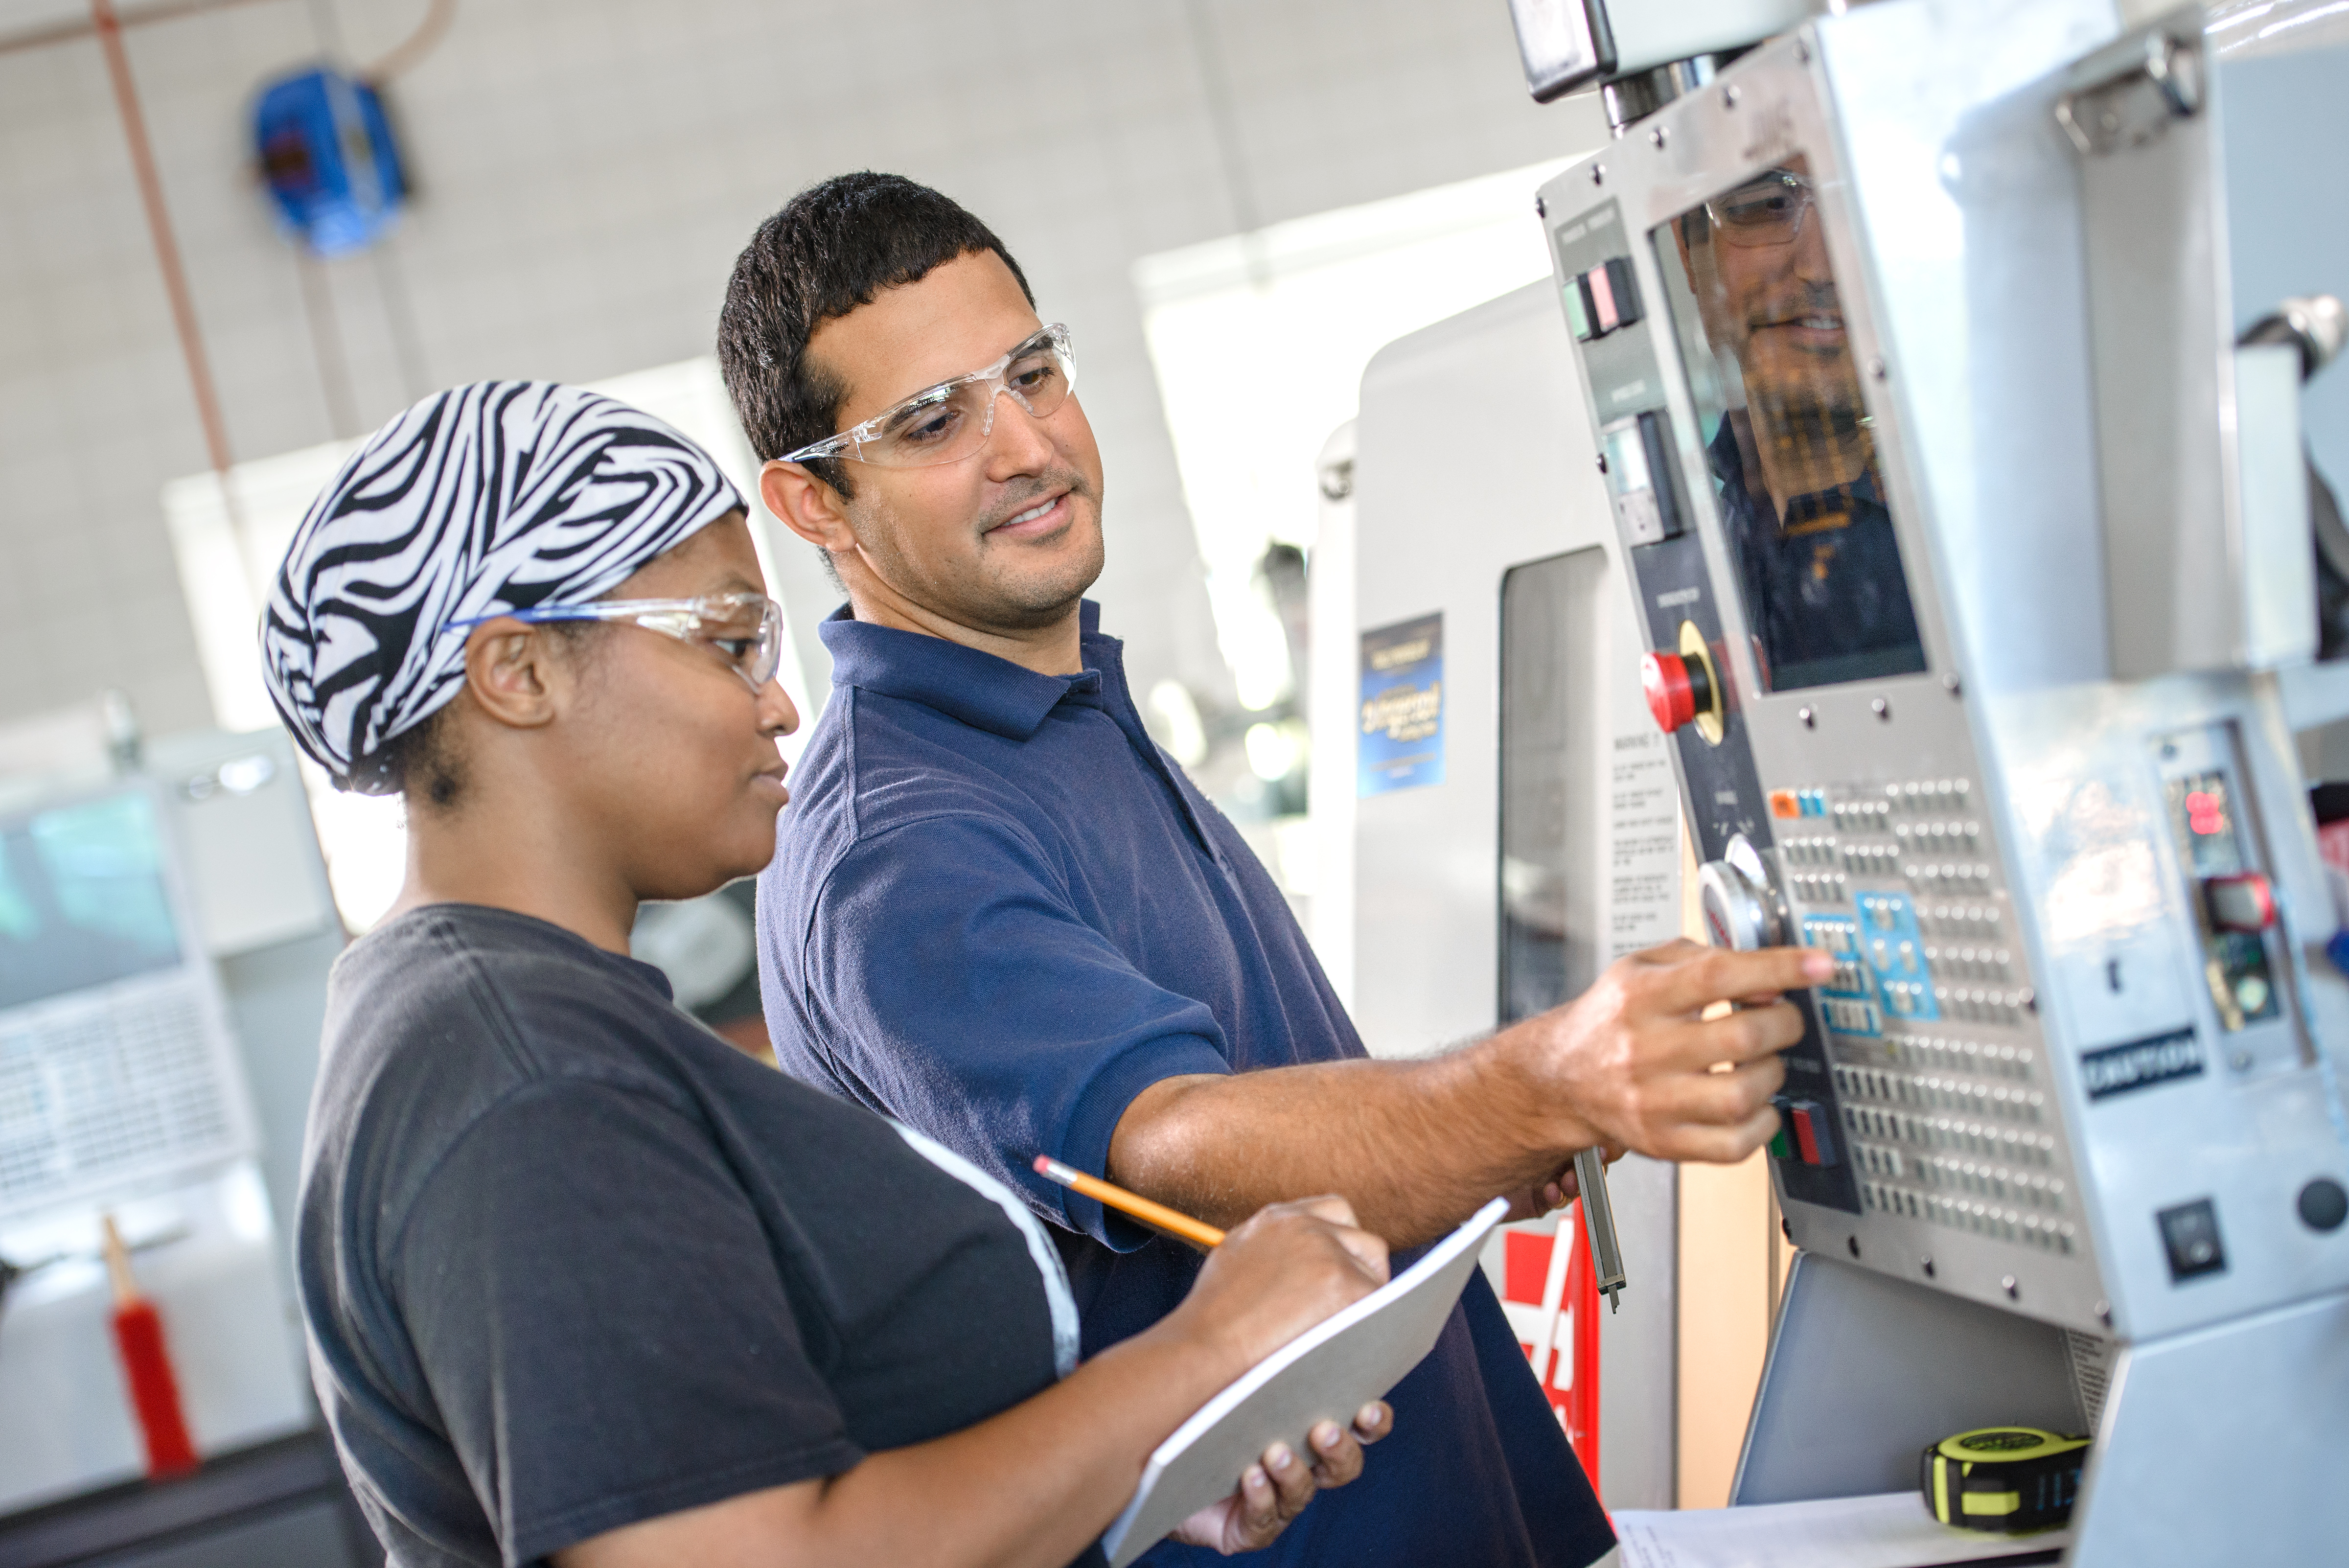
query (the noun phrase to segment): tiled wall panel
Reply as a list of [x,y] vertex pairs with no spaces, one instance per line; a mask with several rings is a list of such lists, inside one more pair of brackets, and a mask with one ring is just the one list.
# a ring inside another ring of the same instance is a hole
[[[1109,568],[1099,588],[1140,684],[1174,672],[1209,691],[1225,683],[1127,271],[1134,256],[1298,215],[1534,161],[1573,146],[1583,121],[1526,99],[1503,0],[904,0],[889,5],[744,0],[460,0],[445,41],[391,89],[421,192],[388,253],[320,266],[361,429],[378,424],[412,396],[389,277],[402,280],[420,374],[431,387],[489,375],[593,379],[707,352],[728,267],[753,225],[797,187],[847,167],[898,170],[956,194],[998,227],[1029,271],[1046,311],[1072,324],[1108,471]],[[0,52],[0,721],[122,686],[158,731],[207,722],[210,711],[160,520],[160,485],[203,466],[206,456],[98,49],[88,40]],[[271,230],[252,170],[243,119],[263,80],[318,56],[321,6],[349,59],[378,57],[423,16],[423,0],[251,1],[129,31],[129,51],[237,457],[260,457],[330,439],[333,430],[295,255]],[[82,10],[59,0],[0,0],[0,35]],[[1217,49],[1229,120],[1219,136],[1199,50],[1204,36]]]

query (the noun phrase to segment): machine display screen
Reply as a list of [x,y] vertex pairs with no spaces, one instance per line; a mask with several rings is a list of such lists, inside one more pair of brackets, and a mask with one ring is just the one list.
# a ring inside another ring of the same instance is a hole
[[173,966],[181,960],[179,935],[163,880],[158,828],[150,799],[142,793],[130,793],[58,807],[0,823],[0,1010]]
[[1741,593],[1765,688],[1790,690],[1923,671],[1927,663],[1864,401],[1806,158],[1797,155],[1688,210],[1652,232],[1657,263],[1694,401],[1718,508],[1739,575]]

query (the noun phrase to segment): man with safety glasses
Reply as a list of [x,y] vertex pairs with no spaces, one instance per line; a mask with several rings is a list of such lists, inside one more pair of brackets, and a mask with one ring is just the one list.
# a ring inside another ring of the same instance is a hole
[[1764,679],[1782,688],[1922,670],[1924,656],[1877,462],[1873,426],[1866,408],[1807,159],[1798,155],[1684,213],[1672,227],[1694,311],[1675,308],[1689,361],[1714,365],[1699,393],[1717,497],[1733,546]]
[[[1222,1225],[1272,1199],[1338,1191],[1396,1248],[1420,1247],[1505,1191],[1529,1215],[1570,1195],[1572,1154],[1596,1145],[1714,1161],[1743,1158],[1775,1127],[1769,1099],[1801,1023],[1776,993],[1825,974],[1825,955],[1714,953],[1683,944],[1624,960],[1578,1002],[1434,1059],[1371,1062],[1278,889],[1233,828],[1143,731],[1114,640],[1082,596],[1103,566],[1102,460],[1078,398],[1070,335],[1037,316],[1023,275],[994,234],[947,198],[899,178],[855,173],[809,189],[761,227],[737,264],[719,327],[721,367],[755,451],[769,509],[828,558],[849,600],[820,630],[834,659],[833,695],[810,742],[759,900],[761,989],[779,1062],[791,1073],[917,1127],[1014,1187],[1060,1228],[1090,1356],[1172,1310],[1198,1266],[1197,1255],[1031,1173],[1042,1153]],[[1579,1565],[1606,1551],[1611,1532],[1488,1287],[1475,1278],[1434,1351],[1391,1396],[1396,1424],[1361,1483],[1310,1510],[1268,1553],[1289,1563]],[[1756,1005],[1708,1023],[1700,1013],[1728,998]],[[1159,1546],[1143,1562],[1187,1562],[1187,1548]]]

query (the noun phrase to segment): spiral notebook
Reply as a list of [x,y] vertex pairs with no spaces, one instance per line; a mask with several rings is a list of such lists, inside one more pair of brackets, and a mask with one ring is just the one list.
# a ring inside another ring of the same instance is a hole
[[1102,1541],[1112,1568],[1123,1568],[1195,1511],[1231,1494],[1243,1472],[1275,1441],[1286,1441],[1300,1456],[1312,1453],[1306,1436],[1320,1419],[1348,1423],[1361,1406],[1386,1394],[1432,1350],[1477,1260],[1479,1244],[1506,1213],[1506,1201],[1497,1198],[1387,1284],[1291,1341],[1210,1400],[1154,1451],[1135,1495]]

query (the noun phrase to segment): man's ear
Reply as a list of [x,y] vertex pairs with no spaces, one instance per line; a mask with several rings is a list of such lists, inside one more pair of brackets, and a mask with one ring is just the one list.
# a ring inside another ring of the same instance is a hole
[[551,639],[539,626],[502,617],[472,628],[466,642],[465,669],[471,698],[488,718],[513,729],[535,729],[550,723],[557,714],[558,693],[568,689],[571,670],[560,667]]
[[838,492],[802,464],[772,459],[762,465],[760,476],[761,494],[769,511],[798,536],[833,555],[854,550],[856,542]]

